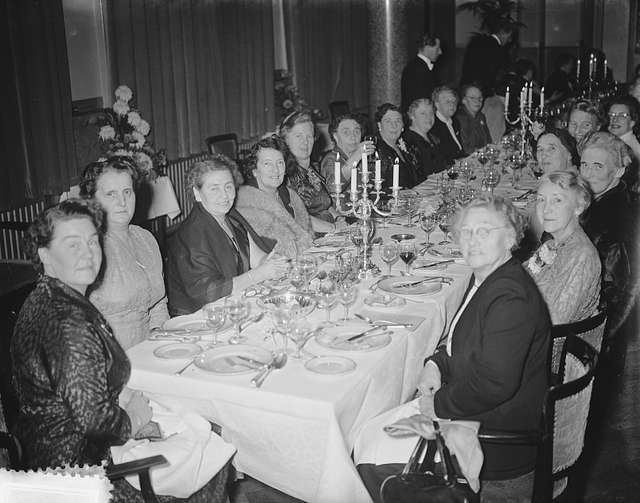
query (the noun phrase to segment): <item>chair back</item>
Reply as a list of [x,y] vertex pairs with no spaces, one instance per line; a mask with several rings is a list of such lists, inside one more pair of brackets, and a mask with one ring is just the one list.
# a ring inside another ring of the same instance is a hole
[[550,349],[551,353],[550,357],[551,377],[557,379],[557,376],[564,375],[563,365],[565,361],[562,355],[565,340],[568,335],[575,335],[589,343],[599,354],[601,348],[606,321],[606,312],[603,311],[591,317],[577,322],[552,326],[551,332],[552,342]]
[[533,501],[550,501],[556,496],[563,492],[567,484],[567,480],[575,471],[583,449],[588,415],[590,406],[592,389],[598,357],[597,351],[586,341],[574,335],[567,335],[561,353],[563,363],[562,382],[551,386],[546,394],[543,412],[543,432],[542,445],[539,452]]
[[226,133],[224,134],[216,135],[206,138],[205,142],[210,153],[217,153],[225,155],[234,161],[238,161],[238,141],[236,133]]
[[332,121],[336,118],[342,115],[346,114],[350,112],[350,106],[348,101],[333,101],[329,103],[330,117]]

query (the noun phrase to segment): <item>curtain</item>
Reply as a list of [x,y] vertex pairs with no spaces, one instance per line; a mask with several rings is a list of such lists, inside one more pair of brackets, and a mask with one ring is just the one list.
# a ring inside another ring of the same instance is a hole
[[368,20],[366,0],[285,0],[284,4],[289,68],[303,97],[312,108],[319,108],[327,112],[329,101],[348,100],[352,109],[368,109],[368,85],[367,81],[368,65],[368,37],[367,26]]
[[215,134],[234,132],[242,139],[262,134],[273,126],[273,43],[271,2],[251,0],[110,0],[109,11],[114,85],[125,84],[131,87],[139,110],[152,126],[152,138],[156,148],[165,148],[169,158],[183,157],[205,150],[204,138]]
[[0,0],[0,68],[4,68],[0,82],[0,94],[4,101],[0,121],[0,157],[3,171],[0,186],[0,209],[5,210],[21,205],[28,200],[61,193],[68,188],[70,180],[76,175],[73,146],[71,90],[67,56],[62,0]]

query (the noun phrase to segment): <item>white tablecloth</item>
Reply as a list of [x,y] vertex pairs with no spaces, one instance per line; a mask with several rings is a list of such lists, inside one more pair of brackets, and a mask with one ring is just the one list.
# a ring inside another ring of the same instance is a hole
[[[238,469],[267,484],[304,501],[326,503],[369,502],[370,498],[357,474],[350,456],[356,434],[365,421],[407,400],[413,395],[423,359],[431,354],[462,298],[470,273],[466,266],[453,264],[443,273],[456,279],[435,295],[414,297],[423,303],[407,302],[406,306],[392,312],[423,316],[425,320],[416,330],[394,329],[392,341],[387,347],[372,352],[344,352],[327,350],[312,340],[304,347],[312,353],[344,355],[358,363],[355,372],[341,376],[324,376],[311,373],[298,361],[291,359],[283,369],[273,372],[259,390],[248,383],[252,375],[220,376],[192,367],[179,376],[173,374],[185,364],[185,360],[163,360],[153,356],[153,350],[164,343],[146,341],[127,351],[132,363],[131,387],[152,394],[156,401],[177,401],[222,426],[225,439],[229,440],[239,449],[234,462]],[[267,345],[263,336],[272,323],[267,318],[245,330],[251,344]],[[365,289],[374,280],[366,280],[352,312],[362,311]],[[384,236],[407,231],[404,227],[392,225],[378,232]],[[324,312],[314,311],[309,318],[313,322],[323,320]],[[410,231],[420,239],[425,235],[416,227]],[[404,269],[404,263],[394,264],[394,270]],[[442,239],[440,232],[434,232],[431,239]]]

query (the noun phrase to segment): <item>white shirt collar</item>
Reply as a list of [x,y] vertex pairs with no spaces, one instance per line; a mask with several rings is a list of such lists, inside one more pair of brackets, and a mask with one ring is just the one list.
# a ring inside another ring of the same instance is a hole
[[425,62],[430,70],[432,71],[434,65],[432,61],[421,53],[418,53],[417,56]]
[[492,37],[497,41],[500,46],[502,46],[502,44],[500,38],[495,34],[491,34]]
[[450,118],[445,118],[437,109],[436,111],[436,117],[446,124],[452,124],[452,119]]

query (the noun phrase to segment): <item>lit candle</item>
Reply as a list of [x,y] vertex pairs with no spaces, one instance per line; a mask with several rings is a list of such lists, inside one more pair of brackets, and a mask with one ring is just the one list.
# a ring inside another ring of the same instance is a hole
[[363,151],[361,162],[362,178],[365,183],[368,181],[368,163],[367,154]]
[[393,183],[392,188],[395,189],[399,188],[399,159],[396,157],[394,161],[393,170]]
[[533,87],[533,82],[531,82],[529,83],[528,94],[528,109],[530,113],[532,107]]
[[607,77],[607,60],[605,57],[604,61],[603,74],[603,81],[606,81]]
[[355,199],[355,194],[357,194],[357,170],[356,166],[354,166],[351,171],[351,189],[350,189],[352,196],[352,200]]
[[505,96],[505,102],[504,111],[505,119],[508,115],[508,111],[510,94],[510,90],[509,86],[507,86]]
[[541,89],[540,100],[540,112],[542,112],[544,108],[544,85]]
[[589,73],[589,78],[593,78],[595,62],[595,58],[593,53],[590,54]]
[[576,76],[576,80],[579,80],[580,78],[581,62],[581,58],[578,58],[577,63]]
[[375,182],[380,184],[381,180],[381,161],[379,157],[378,153],[376,150],[375,163]]
[[337,192],[340,192],[341,183],[340,185],[341,177],[340,155],[341,154],[337,153],[335,162],[334,163],[334,182],[336,186],[337,190]]
[[526,95],[526,85],[521,88],[520,99],[520,110],[521,114],[524,112],[527,93]]

